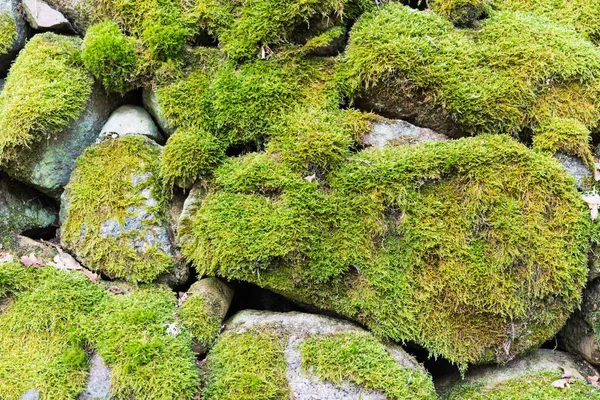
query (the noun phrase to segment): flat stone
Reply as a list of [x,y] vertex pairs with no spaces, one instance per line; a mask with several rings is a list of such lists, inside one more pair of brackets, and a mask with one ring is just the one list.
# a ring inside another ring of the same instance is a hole
[[120,107],[112,113],[105,125],[102,127],[99,140],[102,140],[108,137],[113,138],[129,135],[142,135],[150,138],[160,144],[164,143],[164,138],[160,133],[150,114],[143,107],[131,105],[125,105]]
[[387,146],[394,146],[408,144],[415,144],[433,141],[443,141],[448,140],[447,136],[438,133],[430,129],[418,127],[403,120],[393,120],[383,119],[373,123],[370,132],[364,135],[361,139],[362,144],[367,147],[381,148]]
[[34,29],[42,31],[54,31],[68,33],[74,33],[75,31],[70,23],[61,12],[53,8],[43,1],[41,0],[23,0],[23,8],[26,19]]

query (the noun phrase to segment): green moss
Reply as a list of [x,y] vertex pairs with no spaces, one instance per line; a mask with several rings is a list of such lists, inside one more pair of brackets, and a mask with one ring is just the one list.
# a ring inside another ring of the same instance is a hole
[[[571,87],[577,83],[584,88],[597,87],[600,76],[600,53],[597,47],[570,27],[536,15],[506,11],[490,13],[490,18],[483,21],[479,30],[458,30],[436,12],[420,12],[398,4],[389,4],[374,12],[365,14],[352,30],[346,54],[338,73],[347,93],[354,99],[375,98],[374,102],[383,97],[389,102],[387,112],[393,112],[392,108],[416,113],[416,119],[419,124],[442,129],[453,135],[472,135],[478,133],[507,133],[516,135],[525,129],[544,123],[535,112],[540,111],[535,105],[555,88]],[[569,95],[564,101],[556,99],[554,103],[562,102],[569,105],[562,110],[580,108],[571,92],[559,90],[552,95]],[[592,120],[581,120],[589,128],[598,124],[597,113]],[[579,110],[559,117],[577,118],[582,114]],[[592,97],[593,103],[599,99],[597,89]]]
[[191,348],[192,343],[190,335],[185,332],[168,333],[168,325],[175,323],[176,296],[171,290],[147,287],[126,295],[112,296],[95,320],[91,322],[93,335],[92,339],[98,352],[106,363],[112,368],[111,383],[111,399],[129,399],[186,400],[191,399],[198,390],[197,383],[199,378]]
[[0,299],[1,299],[11,294],[24,288],[27,277],[26,271],[17,263],[0,263]]
[[549,120],[535,132],[533,146],[535,150],[552,154],[560,151],[579,157],[587,163],[593,169],[594,161],[589,144],[590,136],[590,131],[581,122],[571,119],[555,118]]
[[406,366],[400,366],[394,358],[385,348],[382,344],[369,334],[359,333],[347,333],[321,337],[310,337],[301,344],[300,349],[303,359],[302,364],[306,371],[322,379],[339,385],[347,382],[384,393],[387,399],[392,400],[415,399],[435,399],[436,395],[431,379],[426,373]]
[[214,311],[215,304],[211,304],[206,300],[204,296],[197,294],[192,294],[179,309],[179,315],[183,326],[187,328],[197,342],[207,348],[211,347],[220,331],[222,320]]
[[202,390],[202,398],[208,400],[216,399],[221,400],[265,400],[284,399],[290,396],[286,378],[286,366],[284,353],[285,347],[285,341],[274,333],[269,331],[251,332],[239,334],[228,333],[221,335],[219,339],[209,354],[204,368],[208,375],[208,381]]
[[564,389],[553,387],[552,382],[561,378],[562,371],[553,373],[547,372],[532,374],[517,378],[510,379],[499,383],[491,387],[487,387],[477,383],[459,386],[446,395],[441,397],[449,400],[502,400],[506,399],[521,400],[533,400],[537,399],[560,400],[573,400],[586,399],[593,400],[600,399],[600,393],[597,389],[583,381],[577,380]]
[[84,109],[92,89],[93,79],[81,64],[80,38],[60,36],[50,33],[36,35],[30,40],[13,65],[8,75],[5,88],[0,94],[0,158],[6,160],[11,158],[11,154],[57,135],[74,121]]
[[[167,214],[167,194],[160,172],[160,148],[149,139],[138,135],[132,135],[106,141],[88,148],[77,161],[76,168],[66,189],[68,200],[67,217],[61,228],[61,241],[67,248],[74,249],[76,254],[89,268],[100,271],[114,278],[122,278],[134,282],[150,282],[174,266],[174,259],[163,249],[156,247],[135,249],[133,245],[138,239],[143,241],[146,234],[154,235],[153,230],[162,226]],[[127,218],[135,217],[141,213],[146,213],[142,229],[127,229],[123,227]],[[102,234],[102,226],[108,223],[119,225],[118,232]],[[145,190],[149,190],[156,204],[142,195]]]
[[328,173],[319,173],[311,180],[281,160],[282,155],[274,153],[252,154],[226,163],[216,171],[213,186],[195,208],[195,214],[182,221],[182,254],[194,263],[200,273],[253,282],[290,298],[338,312],[367,326],[380,337],[420,343],[432,353],[461,364],[507,360],[544,342],[558,331],[578,303],[585,282],[589,228],[585,210],[571,180],[555,160],[525,148],[505,136],[484,136],[476,138],[359,152]]
[[14,43],[17,37],[16,23],[14,17],[11,12],[7,11],[0,13],[0,54],[6,54],[10,50]]
[[190,128],[183,128],[176,131],[169,139],[164,149],[161,166],[162,174],[166,180],[171,185],[175,183],[179,186],[184,187],[190,187],[201,176],[209,175],[220,163],[224,156],[223,144],[219,141],[211,134],[200,129]]
[[124,94],[133,88],[136,75],[136,62],[135,45],[132,39],[125,36],[116,24],[110,21],[105,21],[89,28],[84,39],[83,46],[82,58],[85,65],[97,79],[99,79],[107,90]]
[[456,26],[461,27],[468,27],[473,25],[476,21],[484,16],[489,9],[491,0],[434,0],[428,4],[432,10],[438,13],[446,18]]

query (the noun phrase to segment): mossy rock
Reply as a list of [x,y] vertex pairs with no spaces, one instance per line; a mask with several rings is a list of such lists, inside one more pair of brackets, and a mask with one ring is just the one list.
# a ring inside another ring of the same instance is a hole
[[[516,400],[542,399],[555,400],[600,399],[600,390],[586,382],[589,377],[598,377],[598,373],[588,364],[579,361],[568,353],[544,349],[540,349],[500,367],[492,366],[480,367],[470,372],[462,380],[458,376],[452,384],[450,379],[438,383],[442,400],[502,400],[507,399]],[[568,387],[555,387],[553,383],[570,377]]]
[[367,400],[386,399],[435,399],[435,391],[430,377],[416,361],[399,347],[380,343],[374,336],[353,324],[325,316],[297,313],[280,313],[246,310],[235,315],[227,324],[227,329],[218,339],[203,368],[207,378],[202,393],[202,399],[249,399],[317,398],[338,399],[363,399]]
[[4,75],[8,70],[19,52],[25,44],[29,32],[29,28],[22,15],[19,10],[20,6],[20,1],[14,0],[3,0],[0,3],[0,74]]
[[350,155],[334,169],[307,177],[305,170],[295,170],[283,162],[284,154],[250,154],[226,163],[216,171],[212,186],[196,190],[193,199],[186,203],[179,230],[183,256],[194,263],[199,273],[252,282],[297,301],[331,310],[362,323],[378,336],[399,341],[413,341],[463,367],[470,363],[503,362],[536,347],[555,335],[578,305],[586,280],[590,230],[589,212],[577,192],[573,181],[551,157],[536,153],[504,135],[485,135],[473,138],[370,150]]
[[20,400],[24,392],[37,393],[41,399],[74,399],[92,385],[88,381],[89,363],[87,351],[93,348],[110,369],[110,399],[133,399],[148,398],[166,400],[176,399],[185,400],[192,398],[197,392],[198,373],[191,348],[192,342],[190,334],[176,326],[177,297],[169,288],[153,287],[134,288],[118,294],[105,290],[115,283],[92,284],[81,272],[60,271],[50,267],[38,268],[27,268],[15,263],[0,263],[0,298],[12,296],[8,307],[0,316],[0,391],[2,400]]
[[[443,16],[435,12],[423,12],[398,4],[390,3],[373,12],[365,13],[352,29],[346,52],[338,70],[340,82],[345,86],[345,92],[357,106],[390,117],[410,120],[421,126],[452,136],[463,136],[481,133],[503,133],[519,136],[543,126],[552,118],[574,119],[589,130],[597,127],[600,117],[598,105],[600,100],[600,52],[597,46],[572,27],[539,15],[507,10],[492,11],[477,30],[457,29]],[[587,138],[578,144],[588,146]]]
[[176,285],[186,281],[189,268],[178,258],[178,251],[172,240],[173,235],[169,218],[169,192],[163,182],[160,172],[160,160],[162,148],[145,136],[132,135],[106,140],[91,147],[78,159],[74,173],[62,197],[61,212],[61,242],[64,247],[71,250],[88,268],[101,272],[112,278],[125,279],[134,282],[151,282],[157,279]]
[[46,33],[37,35],[30,40],[13,65],[7,79],[6,84],[0,96],[0,161],[9,175],[57,199],[69,179],[77,157],[97,139],[99,131],[116,105],[115,101],[97,86],[81,62],[81,39]]

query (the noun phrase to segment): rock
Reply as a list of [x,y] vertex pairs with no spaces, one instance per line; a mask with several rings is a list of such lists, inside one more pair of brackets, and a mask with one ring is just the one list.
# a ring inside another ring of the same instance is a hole
[[[514,360],[503,366],[480,366],[469,371],[462,381],[459,376],[447,377],[436,383],[442,399],[465,400],[477,398],[482,399],[499,400],[503,399],[522,400],[535,398],[552,399],[600,399],[600,390],[586,383],[587,377],[598,377],[598,373],[587,363],[578,361],[568,353],[546,349],[538,349],[523,357]],[[563,388],[559,387],[565,383],[569,385]]]
[[563,152],[559,152],[553,156],[561,163],[561,164],[566,172],[575,179],[577,186],[581,189],[585,188],[587,183],[593,178],[593,174],[589,167],[585,163],[581,158],[573,155],[567,154]]
[[13,178],[25,183],[58,200],[74,169],[76,159],[91,145],[97,140],[99,131],[116,105],[115,99],[108,96],[99,85],[95,85],[84,110],[79,116],[75,122],[51,139],[38,143],[29,149],[22,150],[5,168],[6,172]]
[[125,105],[120,107],[111,114],[108,120],[102,128],[99,141],[107,137],[112,137],[112,138],[134,134],[146,136],[158,143],[164,143],[164,140],[152,118],[148,112],[144,108],[132,105]]
[[600,280],[595,280],[587,284],[589,286],[584,290],[581,308],[573,313],[565,326],[560,333],[559,337],[560,341],[567,350],[573,354],[577,354],[581,356],[588,362],[595,365],[600,365],[600,345],[597,338],[597,332],[600,332],[600,324],[596,315],[600,309]]
[[165,137],[169,137],[175,132],[176,128],[170,125],[163,113],[155,91],[145,88],[144,87],[143,94],[143,104],[146,109],[152,116]]
[[221,328],[222,323],[226,316],[232,301],[234,292],[230,287],[218,279],[213,277],[209,277],[201,280],[192,285],[188,291],[182,298],[183,301],[179,310],[179,315],[183,324],[192,334],[196,340],[195,352],[202,354],[210,347],[216,338]]
[[448,140],[447,136],[439,134],[432,130],[427,128],[421,128],[402,120],[394,120],[382,119],[373,123],[370,132],[366,134],[361,138],[361,142],[364,146],[380,148],[389,145],[397,145],[422,143],[432,141],[441,141]]
[[66,33],[74,33],[74,30],[70,23],[61,12],[49,6],[48,4],[41,0],[23,0],[23,9],[27,20],[34,29],[42,31],[54,31]]
[[38,235],[54,230],[57,226],[58,210],[54,204],[42,194],[0,174],[0,239],[5,235],[10,233],[15,234]]
[[[272,398],[293,398],[299,400],[334,399],[377,400],[391,398],[434,399],[435,395],[430,377],[414,359],[398,346],[382,344],[369,333],[357,326],[345,321],[319,315],[246,310],[237,314],[227,322],[225,332],[220,336],[208,356],[204,367],[208,377],[203,399],[229,398],[232,393],[243,393],[251,398],[263,389],[277,393]],[[322,356],[328,361],[305,358],[311,356]],[[245,382],[263,382],[254,388]],[[369,368],[362,364],[365,359],[370,359]],[[339,374],[336,380],[329,373]]]
[[80,395],[79,400],[110,400],[111,380],[111,369],[106,365],[101,357],[98,353],[94,353],[90,359],[90,368],[87,385],[85,391]]
[[7,35],[7,41],[0,44],[0,75],[5,75],[14,59],[25,44],[29,31],[27,24],[21,15],[19,9],[21,2],[18,0],[0,0],[0,26],[3,32],[8,31],[12,31],[14,35]]
[[36,391],[38,390],[32,388],[25,392],[21,398],[21,400],[40,400],[41,398],[40,394]]
[[76,32],[83,36],[89,27],[98,17],[91,2],[87,0],[45,0],[50,6],[59,11],[69,20]]
[[83,154],[61,199],[61,243],[67,249],[71,250],[84,265],[116,279],[125,279],[132,282],[150,282],[155,280],[175,286],[187,281],[189,268],[180,258],[178,250],[174,244],[174,232],[169,221],[169,193],[161,181],[159,169],[162,148],[146,136],[131,135],[112,139],[108,139],[92,146]]

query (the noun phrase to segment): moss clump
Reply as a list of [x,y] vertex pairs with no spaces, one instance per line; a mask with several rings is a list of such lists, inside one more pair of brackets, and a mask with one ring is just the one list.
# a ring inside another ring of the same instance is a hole
[[209,348],[217,337],[221,327],[221,320],[213,310],[218,305],[212,304],[203,296],[199,294],[192,294],[179,309],[179,316],[183,325],[192,335],[196,341],[204,347]]
[[577,380],[564,389],[557,388],[552,386],[552,382],[561,378],[562,371],[557,373],[547,372],[527,375],[523,377],[510,379],[490,387],[479,384],[460,385],[442,398],[449,400],[502,400],[506,399],[521,400],[537,399],[560,400],[575,400],[584,399],[595,400],[600,399],[600,391],[592,386],[581,380]]
[[289,397],[289,390],[286,378],[286,366],[284,353],[285,347],[285,341],[272,331],[261,331],[238,334],[228,333],[221,336],[209,354],[204,368],[209,375],[208,379],[202,391],[202,398],[209,400],[261,400],[284,399]]
[[181,187],[191,187],[197,178],[210,174],[221,162],[224,156],[224,151],[222,142],[218,141],[213,135],[198,128],[183,128],[176,131],[169,139],[165,147],[162,159],[161,168],[163,176],[169,184],[176,184]]
[[301,344],[300,349],[303,358],[302,365],[310,373],[314,374],[321,379],[332,382],[338,385],[347,382],[384,393],[387,399],[391,400],[414,399],[435,399],[436,395],[430,377],[424,372],[408,367],[400,366],[394,358],[385,348],[382,344],[370,335],[358,333],[348,333],[329,336],[317,337],[310,337]]
[[16,23],[13,15],[8,11],[0,13],[0,55],[7,54],[17,37]]
[[92,89],[93,79],[81,63],[80,38],[60,36],[50,33],[36,35],[30,40],[13,65],[8,75],[5,88],[0,94],[0,159],[9,160],[12,154],[58,134],[72,123],[84,109]]
[[281,161],[282,155],[268,153],[248,155],[228,162],[216,171],[213,186],[194,208],[195,212],[181,222],[182,253],[197,266],[199,273],[249,281],[304,302],[335,311],[364,324],[380,337],[418,342],[432,353],[461,364],[507,360],[544,342],[559,330],[572,310],[577,307],[585,281],[588,242],[586,216],[573,183],[555,160],[527,149],[506,136],[484,136],[476,138],[359,152],[330,172],[317,174],[312,179]]
[[94,345],[105,362],[112,368],[111,383],[111,399],[128,399],[187,400],[192,398],[198,390],[197,383],[199,378],[191,348],[192,342],[190,335],[185,332],[169,333],[167,327],[175,322],[177,300],[174,293],[167,289],[147,287],[122,296],[112,296],[101,311],[95,321],[91,321]]
[[535,133],[533,144],[534,149],[538,151],[554,154],[560,151],[580,157],[583,160],[592,168],[594,163],[593,156],[589,147],[590,131],[581,122],[572,119],[554,118],[541,125]]
[[136,61],[135,44],[131,38],[126,37],[116,24],[110,21],[105,21],[89,28],[84,39],[83,44],[82,58],[85,65],[97,79],[99,79],[107,90],[123,94],[132,89],[136,74]]
[[[66,218],[61,228],[61,241],[66,248],[73,249],[78,257],[90,268],[100,271],[114,278],[122,278],[134,282],[150,282],[173,267],[175,262],[169,250],[157,245],[135,245],[139,242],[148,243],[146,237],[154,238],[160,235],[156,230],[166,226],[168,192],[165,188],[160,172],[160,147],[144,136],[132,135],[106,141],[88,148],[78,160],[73,175],[65,190],[67,202]],[[127,228],[128,221],[142,218],[141,226],[132,223],[133,228]],[[110,226],[117,226],[116,230]]]
[[433,0],[428,3],[432,10],[438,13],[446,18],[458,27],[470,27],[479,19],[483,17],[488,11],[491,4],[491,0]]
[[[435,12],[420,12],[398,4],[389,4],[374,12],[365,14],[352,30],[349,45],[339,72],[341,81],[350,97],[359,102],[367,102],[366,106],[377,109],[379,103],[388,104],[378,111],[401,116],[413,115],[419,125],[431,127],[452,135],[472,135],[478,133],[506,133],[515,135],[544,123],[535,112],[541,111],[534,106],[556,88],[572,87],[577,84],[592,92],[585,97],[597,104],[600,94],[597,87],[600,76],[600,52],[596,46],[571,28],[543,17],[519,12],[497,11],[490,14],[477,31],[455,29],[451,23]],[[563,103],[563,109],[579,109],[578,100],[569,91],[559,90],[553,96],[568,96],[553,103]],[[580,120],[590,129],[598,124],[597,113],[592,121]],[[559,117],[578,118],[581,112],[575,111]]]

